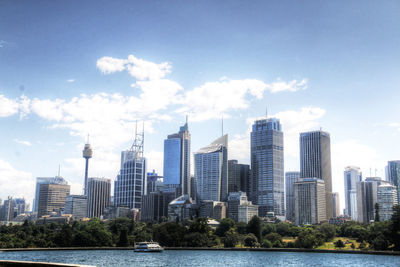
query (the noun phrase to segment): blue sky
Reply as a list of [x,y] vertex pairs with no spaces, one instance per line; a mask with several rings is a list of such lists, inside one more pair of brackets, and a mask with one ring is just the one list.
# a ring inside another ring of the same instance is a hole
[[399,159],[400,113],[399,99],[400,65],[400,2],[393,1],[140,1],[1,1],[0,8],[0,198],[4,199],[7,195],[24,196],[31,202],[35,177],[56,175],[60,163],[62,175],[71,183],[74,193],[79,193],[83,177],[84,161],[81,157],[85,136],[90,133],[94,152],[90,172],[91,176],[104,176],[114,179],[118,171],[120,151],[131,146],[135,121],[145,120],[145,152],[149,160],[149,168],[162,173],[163,139],[169,134],[176,132],[188,113],[193,152],[220,136],[220,117],[225,117],[225,131],[230,135],[229,157],[249,163],[249,126],[255,118],[264,116],[267,105],[270,115],[280,117],[285,134],[285,170],[298,170],[298,132],[322,128],[332,134],[333,190],[339,192],[343,203],[343,169],[348,165],[361,166],[366,177],[371,172],[383,177],[386,160]]

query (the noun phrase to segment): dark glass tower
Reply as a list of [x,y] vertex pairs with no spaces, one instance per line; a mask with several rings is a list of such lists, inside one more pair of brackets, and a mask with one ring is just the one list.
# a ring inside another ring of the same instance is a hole
[[332,202],[332,179],[331,162],[330,139],[329,133],[322,131],[304,132],[300,134],[300,178],[315,178],[322,179],[325,184],[326,219],[328,220],[333,217]]
[[285,216],[284,191],[284,155],[283,134],[279,120],[274,118],[255,121],[252,127],[251,138],[251,172],[252,176],[251,181],[251,199],[255,204],[259,205],[259,216],[264,217],[269,212],[273,212],[277,216]]

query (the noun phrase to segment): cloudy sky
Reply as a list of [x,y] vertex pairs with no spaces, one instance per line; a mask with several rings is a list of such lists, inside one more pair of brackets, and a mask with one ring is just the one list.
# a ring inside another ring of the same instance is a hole
[[285,136],[285,171],[299,170],[299,132],[322,128],[332,135],[333,190],[339,192],[343,203],[343,168],[349,165],[361,166],[364,176],[374,175],[383,176],[386,161],[400,158],[400,74],[400,1],[356,1],[142,1],[3,1],[0,6],[0,198],[24,196],[30,203],[33,197],[35,177],[56,176],[60,163],[61,173],[72,186],[73,193],[81,193],[84,171],[83,146],[88,133],[95,154],[90,163],[90,176],[115,178],[118,172],[120,151],[129,148],[132,142],[136,120],[145,121],[145,154],[149,161],[148,167],[162,174],[163,140],[167,135],[176,132],[189,114],[189,128],[192,134],[192,150],[196,151],[221,135],[221,117],[224,116],[224,131],[229,134],[229,158],[249,163],[249,128],[254,119],[265,116],[266,106],[269,116],[280,117]]

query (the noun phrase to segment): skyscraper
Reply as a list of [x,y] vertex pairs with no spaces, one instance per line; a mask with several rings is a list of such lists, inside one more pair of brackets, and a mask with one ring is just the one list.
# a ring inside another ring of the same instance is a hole
[[67,195],[64,213],[67,214],[71,214],[73,219],[81,219],[87,217],[87,208],[88,204],[87,197],[86,195],[69,195],[68,197]]
[[333,192],[332,195],[332,200],[333,216],[331,217],[335,218],[340,216],[340,208],[339,193],[337,192]]
[[110,205],[111,193],[111,180],[104,178],[89,178],[87,186],[87,196],[88,206],[87,204],[88,217],[91,218],[95,217],[100,218],[104,213],[104,209]]
[[[325,185],[323,180],[316,178],[304,178],[294,183],[295,199],[295,225],[316,224],[322,222],[320,221],[326,220]],[[331,199],[328,200],[331,202]]]
[[295,219],[295,210],[294,189],[294,183],[298,181],[300,177],[300,172],[294,171],[296,172],[286,172],[285,177],[286,198],[286,219],[293,222]]
[[357,183],[357,208],[358,214],[357,218],[359,222],[365,223],[369,223],[375,219],[375,205],[378,201],[377,196],[378,198],[378,187],[381,185],[385,185],[389,184],[388,182],[383,180],[379,177],[367,177],[365,180]]
[[274,212],[275,216],[285,216],[284,191],[284,155],[283,134],[279,120],[274,118],[269,118],[255,121],[252,127],[251,138],[251,174],[252,174],[250,199],[259,206],[259,215],[262,217],[266,216],[267,212]]
[[240,192],[238,191],[249,193],[250,181],[250,166],[246,164],[239,164],[237,160],[228,160],[228,194],[232,192]]
[[305,132],[300,134],[300,178],[314,178],[323,179],[325,186],[326,219],[328,220],[333,217],[332,206],[332,179],[331,162],[330,139],[329,133],[320,130],[320,131]]
[[357,183],[361,181],[362,181],[362,175],[361,171],[359,167],[349,166],[345,168],[344,175],[345,200],[345,215],[346,215],[350,216],[353,220],[357,221],[358,212],[357,207]]
[[383,185],[378,186],[377,199],[379,206],[379,213],[380,221],[385,221],[390,220],[393,214],[393,206],[397,204],[398,202],[397,195],[397,191],[395,186],[387,184]]
[[44,215],[49,215],[53,212],[59,213],[60,209],[65,208],[66,200],[67,197],[70,193],[70,185],[64,184],[40,184],[39,190],[38,207],[38,218]]
[[398,196],[397,195],[398,204],[400,204],[400,160],[395,160],[397,161],[389,161],[388,164],[388,179],[390,183],[396,187],[397,192]]
[[195,178],[197,186],[197,194],[200,201],[204,200],[225,201],[227,197],[228,187],[228,180],[227,182],[228,174],[228,135],[224,135],[219,138],[206,147],[202,148],[194,154],[195,172]]
[[89,159],[92,158],[93,153],[90,143],[89,145],[89,140],[88,140],[84,147],[84,150],[82,151],[83,155],[83,158],[85,158],[85,170],[84,187],[84,195],[87,195],[87,185],[88,173]]
[[35,198],[33,202],[33,207],[32,211],[34,212],[38,212],[38,207],[39,195],[40,185],[43,184],[56,184],[67,185],[67,183],[65,179],[63,177],[59,176],[54,176],[56,177],[37,177],[36,179]]
[[174,134],[168,135],[167,139],[164,140],[164,168],[163,172],[165,185],[178,185],[179,190],[179,194],[190,194],[190,157],[191,153],[190,150],[191,136],[189,131],[187,121],[184,126],[180,127],[179,132]]
[[121,168],[114,184],[114,205],[118,207],[121,206],[125,207],[141,209],[142,196],[146,194],[147,185],[146,172],[146,159],[143,155],[144,134],[138,134],[136,130],[134,145],[133,144],[130,150],[122,151],[121,154]]

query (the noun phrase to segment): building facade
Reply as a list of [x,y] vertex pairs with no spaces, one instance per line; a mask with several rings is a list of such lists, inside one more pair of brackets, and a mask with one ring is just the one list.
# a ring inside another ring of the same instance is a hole
[[388,182],[383,180],[379,177],[369,177],[362,181],[357,183],[357,203],[358,217],[358,221],[362,223],[369,223],[375,220],[375,204],[379,201],[377,200],[378,194],[378,186],[383,185],[389,184]]
[[68,197],[67,195],[64,213],[67,214],[71,214],[72,218],[80,220],[81,219],[87,217],[87,209],[88,205],[87,196],[85,195],[69,195]]
[[340,208],[339,193],[337,192],[333,192],[332,195],[332,201],[333,213],[333,217],[331,218],[335,218],[340,216]]
[[283,134],[279,120],[271,117],[270,119],[256,120],[252,126],[251,139],[251,190],[250,199],[259,206],[259,214],[262,218],[269,212],[274,212],[275,216],[285,216],[284,181],[284,155]]
[[377,199],[377,201],[379,205],[379,213],[380,221],[385,221],[390,220],[393,214],[393,206],[397,204],[398,202],[398,198],[396,186],[385,184],[386,185],[382,185],[378,186]]
[[228,194],[232,192],[238,192],[240,191],[248,193],[250,192],[250,166],[246,164],[239,164],[237,160],[228,160]]
[[326,220],[329,220],[333,216],[332,201],[332,180],[331,161],[330,138],[329,133],[322,131],[304,132],[300,134],[300,178],[317,178],[323,180],[325,186]]
[[351,166],[345,167],[344,176],[345,201],[345,215],[346,215],[350,216],[353,220],[357,221],[358,219],[357,200],[357,183],[362,181],[362,173],[359,167]]
[[294,183],[298,181],[300,177],[300,172],[286,172],[285,177],[286,200],[286,219],[289,221],[294,222],[295,218],[295,212],[294,191]]
[[326,220],[326,210],[325,185],[323,179],[313,178],[302,178],[294,184],[295,200],[295,225],[308,225],[317,224],[321,222]]
[[111,180],[104,178],[88,178],[87,191],[87,197],[88,203],[87,205],[88,217],[91,218],[95,217],[100,218],[104,215],[104,209],[109,206],[111,201]]
[[163,185],[163,176],[159,176],[153,169],[153,172],[148,172],[147,175],[147,194],[158,191]]
[[155,191],[143,196],[143,200],[141,216],[141,220],[145,222],[156,222],[160,223],[168,220],[168,204],[176,198],[175,192],[169,192]]
[[199,216],[205,218],[211,218],[216,220],[219,221],[225,218],[226,218],[226,214],[227,208],[226,202],[215,201],[209,200],[205,200],[200,203]]
[[[388,170],[388,180],[394,187],[395,185],[398,194],[397,198],[399,202],[400,200],[400,160],[395,160],[397,161],[389,161],[388,164],[387,168]],[[400,204],[400,202],[397,203]]]
[[223,201],[227,199],[228,183],[228,136],[224,135],[209,145],[201,149],[194,154],[195,172],[195,180],[197,187],[197,191],[198,201],[206,200]]
[[242,203],[242,204],[238,206],[238,222],[242,222],[247,224],[254,216],[258,216],[259,214],[259,207],[256,205],[254,205],[250,202],[245,202],[247,203]]
[[38,212],[38,206],[39,194],[40,184],[56,184],[67,185],[67,181],[62,177],[60,176],[56,176],[54,177],[37,177],[36,179],[35,198],[33,201],[33,205],[32,210],[34,212]]
[[66,200],[67,197],[70,193],[70,185],[64,184],[40,184],[39,188],[38,209],[38,218],[45,215],[49,215],[53,213],[60,213],[61,209],[65,208]]
[[180,131],[176,134],[168,135],[167,139],[164,140],[164,168],[163,172],[165,185],[179,185],[179,194],[186,194],[190,195],[191,191],[190,186],[191,185],[190,180],[190,166],[191,144],[191,136],[189,131],[187,121],[184,126],[180,127]]

